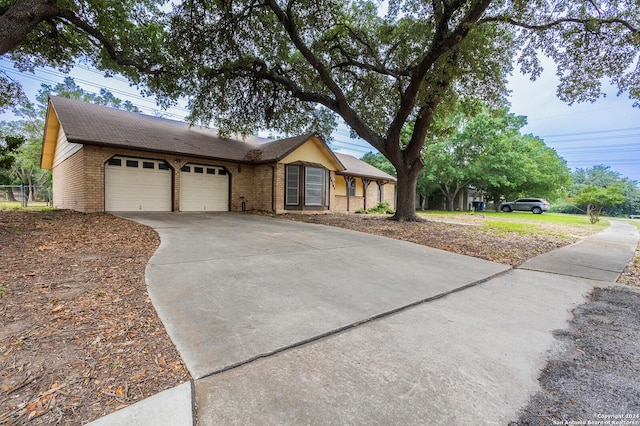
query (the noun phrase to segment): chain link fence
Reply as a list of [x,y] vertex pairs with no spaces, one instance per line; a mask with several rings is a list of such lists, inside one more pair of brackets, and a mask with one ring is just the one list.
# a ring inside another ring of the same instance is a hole
[[13,185],[0,185],[0,208],[15,207],[40,206],[51,206],[51,189],[45,186]]

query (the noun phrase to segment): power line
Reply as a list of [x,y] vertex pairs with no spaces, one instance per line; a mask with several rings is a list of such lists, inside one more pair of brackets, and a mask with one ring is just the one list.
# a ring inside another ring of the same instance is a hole
[[[184,116],[182,115],[163,110],[157,106],[155,100],[151,98],[138,95],[105,85],[101,85],[76,77],[71,77],[78,83],[91,87],[101,89],[103,88],[113,93],[121,95],[126,98],[132,98],[136,100],[136,106],[140,109],[155,114],[160,110],[165,115],[183,120]],[[26,78],[48,84],[58,84],[60,81],[29,73],[23,73],[0,65],[0,70],[20,78]],[[68,75],[40,68],[39,67],[38,72],[55,77],[65,77]],[[171,109],[186,112],[190,112],[185,108],[174,105]],[[152,103],[155,107],[141,105],[139,102]]]
[[631,134],[629,135],[620,135],[608,136],[596,137],[584,138],[570,139],[560,140],[548,141],[548,143],[555,144],[571,142],[593,141],[610,140],[614,140],[632,138],[640,138],[640,134]]
[[627,128],[613,129],[596,131],[592,131],[573,133],[559,134],[553,135],[539,136],[542,138],[548,138],[561,137],[570,136],[589,135],[594,134],[611,133],[623,131],[640,130],[640,127],[633,127],[631,128]]

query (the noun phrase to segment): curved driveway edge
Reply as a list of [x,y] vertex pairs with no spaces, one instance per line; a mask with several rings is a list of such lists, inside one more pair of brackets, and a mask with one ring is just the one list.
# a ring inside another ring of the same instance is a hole
[[161,235],[161,245],[150,261],[146,271],[149,294],[170,336],[176,345],[193,377],[197,379],[391,310],[450,291],[507,270],[508,266],[446,252],[410,243],[337,228],[244,214],[154,214],[125,215],[152,227]]

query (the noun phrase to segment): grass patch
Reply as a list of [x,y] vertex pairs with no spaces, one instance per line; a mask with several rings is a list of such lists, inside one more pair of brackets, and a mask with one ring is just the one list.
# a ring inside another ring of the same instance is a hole
[[434,211],[427,211],[417,213],[422,216],[428,217],[450,219],[469,217],[475,217],[484,218],[486,222],[496,222],[490,226],[495,226],[497,230],[514,229],[506,232],[535,233],[535,231],[528,230],[526,224],[521,227],[514,225],[496,225],[497,222],[508,223],[533,224],[539,225],[550,224],[555,224],[579,227],[599,231],[606,229],[610,225],[609,221],[603,218],[597,224],[591,224],[586,215],[578,215],[546,212],[539,215],[535,215],[530,212],[515,212],[507,213],[487,211],[479,212],[456,212]]
[[0,204],[0,210],[8,210],[12,211],[16,210],[27,211],[38,211],[46,213],[55,209],[49,206],[44,202],[30,202],[27,207],[22,207],[21,203],[17,202],[1,201]]
[[482,230],[492,232],[497,234],[516,233],[523,235],[536,235],[545,232],[542,228],[534,224],[522,222],[505,221],[497,220],[488,220],[483,223]]
[[636,227],[640,230],[640,220],[635,220],[629,219],[631,220],[627,220],[627,223],[631,223],[630,224],[635,226]]

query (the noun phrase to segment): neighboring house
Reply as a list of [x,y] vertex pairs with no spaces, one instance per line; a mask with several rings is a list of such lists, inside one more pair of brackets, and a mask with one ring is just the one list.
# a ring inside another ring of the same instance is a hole
[[313,133],[274,141],[262,138],[248,137],[242,140],[219,137],[214,130],[190,126],[185,123],[52,96],[48,107],[40,167],[53,170],[53,206],[86,212],[107,211],[240,211],[252,209],[272,212],[278,214],[290,212],[320,213],[349,212],[374,206],[380,200],[386,200],[395,208],[395,178],[353,157],[334,153],[321,137]]
[[[484,192],[472,187],[465,187],[459,191],[454,200],[453,205],[454,211],[473,211],[474,209],[473,202],[485,202],[484,208],[486,211],[487,207],[484,197]],[[442,210],[446,210],[446,200],[439,191],[435,191],[432,195],[428,196],[424,206],[425,209]]]

